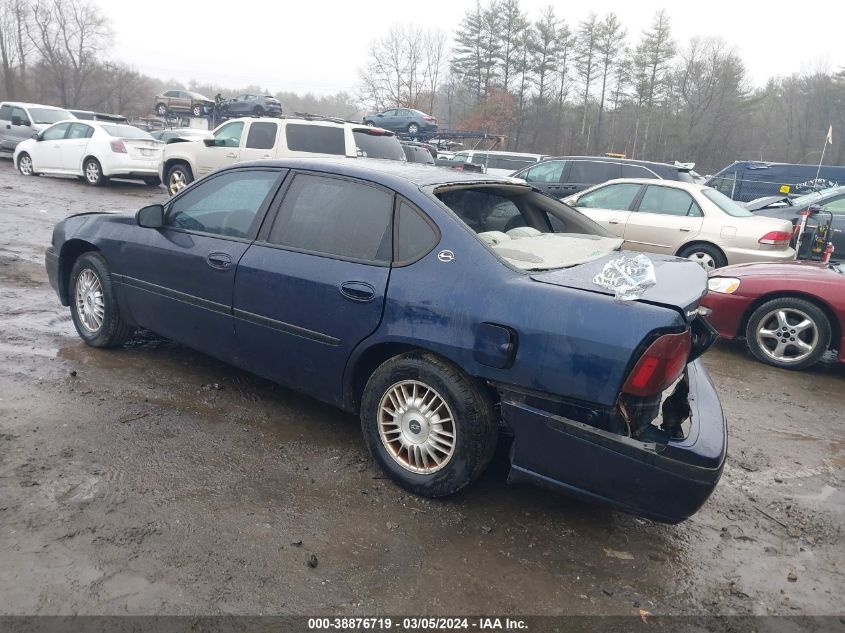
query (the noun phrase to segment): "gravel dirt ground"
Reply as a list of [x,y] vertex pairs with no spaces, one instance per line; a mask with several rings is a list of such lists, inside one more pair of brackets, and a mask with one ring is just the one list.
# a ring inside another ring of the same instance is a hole
[[74,212],[101,210],[128,212],[166,196],[163,189],[118,182],[96,190],[72,178],[23,178],[5,158],[0,161],[0,614],[464,614],[468,613],[551,614],[703,614],[842,615],[845,581],[843,462],[845,367],[828,365],[802,373],[784,372],[752,361],[741,344],[718,343],[705,357],[729,420],[729,457],[721,483],[702,511],[681,525],[666,526],[535,489],[506,485],[506,457],[500,454],[482,479],[454,498],[435,501],[410,496],[384,478],[366,453],[357,419],[150,334],[119,350],[86,348],[47,282],[42,259],[55,222]]

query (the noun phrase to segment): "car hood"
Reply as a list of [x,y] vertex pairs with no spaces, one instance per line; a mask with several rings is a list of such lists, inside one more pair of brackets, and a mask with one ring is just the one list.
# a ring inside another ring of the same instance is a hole
[[700,299],[707,291],[707,274],[699,264],[685,259],[648,253],[635,253],[622,251],[608,255],[584,264],[568,268],[532,273],[531,279],[538,282],[599,293],[614,296],[614,291],[598,284],[593,281],[610,261],[619,259],[623,255],[629,257],[643,256],[648,258],[654,266],[656,283],[644,291],[638,300],[644,302],[662,305],[682,311],[687,319],[691,319],[694,315]]
[[750,211],[754,211],[770,207],[778,203],[782,203],[777,206],[789,206],[789,197],[780,195],[782,196],[771,196],[763,197],[747,202],[744,206]]
[[816,279],[820,276],[831,274],[839,274],[830,269],[827,265],[819,262],[801,261],[780,262],[764,262],[741,264],[724,267],[710,273],[710,277],[730,277],[739,278],[767,276],[810,279]]

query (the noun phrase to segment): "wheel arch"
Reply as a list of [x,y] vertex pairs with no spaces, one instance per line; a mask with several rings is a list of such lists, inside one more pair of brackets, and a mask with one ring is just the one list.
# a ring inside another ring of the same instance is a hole
[[192,176],[196,177],[195,169],[188,158],[180,156],[176,156],[167,159],[164,163],[162,171],[162,181],[166,183],[167,175],[170,169],[179,164],[185,164],[191,172]]
[[69,306],[69,288],[70,274],[77,259],[86,252],[101,252],[99,248],[94,244],[88,241],[81,239],[71,239],[63,244],[59,256],[59,272],[58,276],[59,286],[59,295],[62,305]]
[[702,245],[714,248],[721,254],[725,261],[729,263],[727,256],[724,250],[716,244],[714,242],[703,239],[694,239],[683,244],[676,250],[675,255],[680,257],[679,253],[693,246]]
[[109,176],[105,172],[102,162],[99,157],[92,153],[86,153],[81,161],[80,170],[81,175],[85,176],[85,166],[86,162],[90,159],[95,159],[100,166],[101,176],[105,177]]
[[843,335],[843,324],[839,322],[835,312],[824,300],[816,296],[795,290],[779,290],[760,296],[751,303],[743,314],[742,318],[739,325],[738,336],[744,337],[749,320],[756,309],[767,302],[775,299],[788,298],[800,299],[808,302],[814,305],[823,311],[828,319],[831,329],[831,344],[838,344]]

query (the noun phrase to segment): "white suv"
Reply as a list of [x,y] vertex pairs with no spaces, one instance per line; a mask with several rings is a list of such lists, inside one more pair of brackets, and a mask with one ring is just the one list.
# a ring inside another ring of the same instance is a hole
[[406,157],[396,136],[387,130],[330,118],[302,116],[277,119],[261,118],[247,118],[231,119],[214,129],[212,138],[185,142],[170,142],[165,147],[159,173],[170,194],[174,195],[194,180],[202,178],[216,170],[234,163],[275,158],[333,156],[381,158],[404,161]]

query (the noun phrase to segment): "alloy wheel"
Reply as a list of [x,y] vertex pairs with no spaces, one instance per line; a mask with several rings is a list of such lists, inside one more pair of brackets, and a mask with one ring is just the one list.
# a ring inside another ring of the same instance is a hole
[[697,263],[703,267],[707,271],[715,270],[717,268],[715,259],[708,253],[700,251],[689,254],[688,259]]
[[93,160],[86,163],[85,170],[85,176],[87,181],[91,184],[95,184],[99,181],[100,177],[100,166]]
[[30,156],[25,154],[19,158],[19,170],[23,175],[28,176],[32,175],[33,171],[33,165]]
[[814,352],[819,342],[819,334],[817,325],[804,311],[794,308],[779,308],[768,313],[760,320],[756,335],[757,342],[764,354],[781,363],[798,363],[804,360]]
[[105,304],[101,282],[95,272],[87,268],[82,270],[77,279],[75,291],[75,298],[78,317],[83,327],[92,334],[98,332],[103,323],[105,311]]
[[185,188],[188,183],[184,172],[177,169],[170,173],[168,188],[171,195],[175,195]]
[[454,417],[448,405],[439,393],[424,383],[414,380],[407,380],[395,384],[389,388],[381,399],[378,410],[378,430],[383,445],[394,461],[406,470],[420,474],[432,474],[445,467],[454,455],[456,444],[456,429]]

